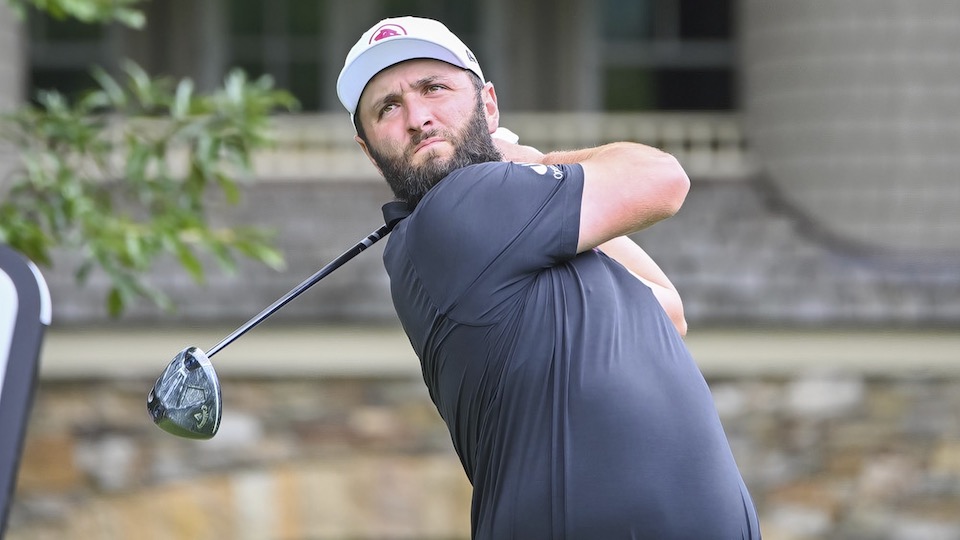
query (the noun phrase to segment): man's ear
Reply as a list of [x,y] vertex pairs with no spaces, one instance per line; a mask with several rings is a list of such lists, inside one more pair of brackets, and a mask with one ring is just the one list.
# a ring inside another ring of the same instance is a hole
[[497,100],[496,92],[492,82],[487,82],[482,89],[481,94],[488,129],[491,134],[499,127],[499,119],[500,115]]
[[383,175],[382,171],[372,156],[365,141],[358,135],[355,135],[355,140],[359,145],[363,151],[370,161],[378,171],[382,177]]

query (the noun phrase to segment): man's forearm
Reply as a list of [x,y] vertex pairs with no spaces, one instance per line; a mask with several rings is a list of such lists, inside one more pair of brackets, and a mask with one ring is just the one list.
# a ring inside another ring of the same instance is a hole
[[[610,240],[598,246],[600,250],[621,264],[651,288],[661,305],[674,323],[681,335],[686,334],[686,326],[681,299],[678,292],[664,272],[648,254],[628,237],[622,236]],[[564,151],[556,151],[544,154],[533,147],[518,145],[515,140],[510,141],[494,139],[505,160],[510,161],[558,165],[579,163],[600,156],[606,152],[616,152],[628,149],[634,151],[648,151],[652,159],[661,159],[663,154],[659,149],[634,143],[613,143],[592,148]]]
[[621,142],[614,142],[595,147],[575,150],[569,150],[555,151],[544,154],[539,163],[547,165],[565,165],[579,163],[601,156],[606,153],[614,152],[628,148],[634,151],[641,149],[648,151],[651,157],[658,157],[662,155],[662,151],[656,148],[637,143]]
[[567,165],[580,163],[608,152],[614,152],[621,148],[629,147],[635,149],[645,147],[650,153],[650,157],[659,157],[663,153],[658,149],[636,143],[615,142],[595,147],[573,150],[563,150],[544,153],[532,147],[521,145],[514,141],[508,141],[502,138],[494,138],[494,142],[503,155],[505,161],[532,163],[538,163],[546,165]]

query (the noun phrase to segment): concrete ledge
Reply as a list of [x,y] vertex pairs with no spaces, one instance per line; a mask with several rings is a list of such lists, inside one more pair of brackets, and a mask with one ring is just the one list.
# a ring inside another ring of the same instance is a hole
[[[410,376],[419,374],[419,363],[401,329],[357,326],[327,327],[272,327],[255,328],[216,355],[213,360],[221,377],[231,376],[244,377],[349,376]],[[124,378],[155,376],[184,348],[195,345],[206,351],[234,330],[227,327],[167,328],[160,329],[138,328],[68,330],[51,330],[45,340],[41,362],[41,378],[119,377]]]
[[[960,376],[960,333],[944,331],[925,332],[892,330],[816,331],[742,329],[692,330],[686,342],[707,377],[748,376],[783,376],[814,372],[848,372],[877,376]],[[351,376],[368,377],[420,376],[419,363],[399,326],[372,327],[364,326],[313,327],[301,326],[271,327],[267,325],[253,330],[216,355],[214,362],[221,377],[284,377]],[[45,340],[41,362],[41,377],[48,380],[86,378],[131,378],[156,377],[178,352],[191,344],[207,350],[231,332],[234,328],[171,328],[149,328],[50,329]]]
[[810,372],[853,373],[874,376],[960,376],[960,333],[944,331],[874,330],[819,331],[754,329],[750,330],[719,330],[691,331],[687,338],[689,348],[707,376],[730,376],[761,375],[786,376]]

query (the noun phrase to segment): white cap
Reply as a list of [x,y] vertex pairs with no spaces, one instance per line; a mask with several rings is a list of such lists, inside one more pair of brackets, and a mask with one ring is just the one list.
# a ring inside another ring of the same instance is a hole
[[471,71],[485,81],[478,62],[467,46],[443,24],[435,20],[416,17],[401,17],[383,20],[364,33],[348,54],[337,82],[337,92],[340,100],[351,115],[355,114],[361,94],[369,81],[383,69],[406,60],[424,58],[440,60]]

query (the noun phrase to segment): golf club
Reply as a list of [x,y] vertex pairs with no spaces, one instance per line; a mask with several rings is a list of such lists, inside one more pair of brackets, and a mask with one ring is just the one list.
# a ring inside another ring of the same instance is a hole
[[177,354],[157,380],[147,397],[147,409],[156,426],[172,434],[191,439],[211,439],[219,429],[222,412],[222,400],[219,380],[211,362],[211,357],[348,261],[387,235],[399,221],[409,213],[405,204],[394,202],[383,206],[385,224],[336,258],[213,346],[207,353],[195,346],[187,347]]

